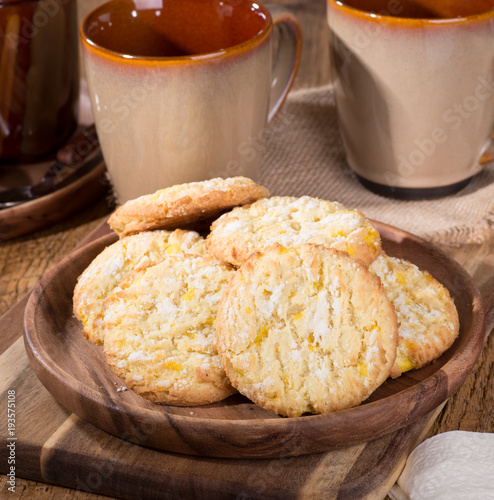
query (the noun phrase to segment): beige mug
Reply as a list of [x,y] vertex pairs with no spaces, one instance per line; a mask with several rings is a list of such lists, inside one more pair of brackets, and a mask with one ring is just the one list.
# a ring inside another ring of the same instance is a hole
[[282,104],[291,86],[299,65],[301,46],[301,30],[296,20],[288,11],[276,6],[265,7],[249,0],[111,0],[88,14],[82,24],[81,33],[87,80],[95,122],[104,157],[117,199],[120,203],[174,184],[204,180],[209,178],[242,175],[257,180],[263,148],[252,148],[251,143],[260,137]]
[[331,39],[331,53],[338,121],[348,163],[364,186],[379,194],[408,199],[434,198],[458,192],[481,170],[485,161],[493,158],[487,153],[491,143],[490,136],[494,128],[494,6],[494,0],[327,0],[327,13]]

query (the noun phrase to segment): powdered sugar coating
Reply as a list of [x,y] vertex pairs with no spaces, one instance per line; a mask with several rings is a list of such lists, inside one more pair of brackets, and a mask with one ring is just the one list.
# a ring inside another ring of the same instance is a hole
[[235,392],[228,380],[221,365],[217,352],[214,334],[217,309],[222,294],[233,272],[233,268],[210,257],[177,254],[151,267],[134,271],[132,280],[121,290],[115,292],[106,299],[103,325],[105,338],[104,349],[109,364],[113,371],[124,380],[126,386],[151,401],[175,405],[201,405],[218,401]]
[[322,244],[343,251],[369,265],[381,252],[381,243],[379,233],[361,212],[348,209],[338,203],[305,196],[301,197],[277,197],[265,198],[246,206],[236,208],[220,217],[211,225],[211,233],[207,236],[208,247],[211,254],[232,264],[238,266],[254,251],[263,249],[277,242],[286,247],[306,243]]
[[73,303],[74,314],[83,323],[83,332],[91,342],[99,344],[103,342],[102,326],[103,312],[103,303],[107,296],[118,287],[120,282],[126,275],[137,267],[150,265],[160,262],[168,256],[179,252],[206,255],[207,251],[205,240],[195,231],[174,230],[176,231],[156,231],[137,234],[126,237],[105,248],[84,271],[79,278],[74,290]]
[[459,318],[454,302],[447,289],[426,271],[422,271],[415,265],[403,259],[395,258],[382,254],[369,268],[371,272],[375,273],[382,281],[387,294],[397,313],[399,325],[399,335],[396,364],[392,372],[392,376],[396,377],[407,371],[425,366],[438,357],[452,345],[459,332]]
[[298,416],[304,413],[327,413],[355,406],[365,399],[388,377],[396,357],[397,334],[396,314],[385,293],[379,279],[368,271],[367,267],[343,253],[320,245],[304,244],[288,248],[275,244],[263,251],[254,253],[236,273],[222,299],[218,313],[216,333],[218,349],[225,370],[234,387],[257,404],[282,415]]

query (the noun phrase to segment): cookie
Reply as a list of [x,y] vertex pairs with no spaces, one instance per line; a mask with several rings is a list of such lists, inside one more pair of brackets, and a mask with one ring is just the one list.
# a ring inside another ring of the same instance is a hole
[[111,215],[108,222],[111,228],[121,237],[131,234],[154,229],[172,229],[186,226],[216,217],[223,212],[236,206],[251,203],[261,198],[269,195],[268,190],[245,177],[218,178],[178,185],[159,190],[153,194],[145,195],[125,203]]
[[176,230],[172,231],[155,231],[138,234],[126,237],[105,248],[84,271],[79,278],[74,290],[73,299],[73,311],[76,318],[80,320],[83,326],[83,331],[87,339],[96,344],[101,344],[103,340],[101,325],[103,314],[103,303],[106,297],[116,288],[123,277],[138,266],[160,262],[165,258],[178,252],[186,252],[194,254],[207,254],[207,248],[204,239],[195,231]]
[[368,268],[381,279],[389,299],[396,309],[399,325],[399,335],[396,362],[391,375],[394,378],[407,371],[425,366],[437,358],[451,346],[459,333],[459,318],[454,302],[447,289],[427,272],[421,270],[413,264],[403,259],[395,258],[383,254]]
[[126,386],[150,401],[180,406],[201,405],[219,401],[235,392],[228,380],[218,357],[214,334],[217,309],[222,294],[235,269],[211,257],[177,254],[153,266],[133,272],[133,280],[122,290],[113,293],[106,299],[103,325],[105,338],[104,349],[108,363],[115,374],[122,378]]
[[357,406],[386,380],[395,361],[397,341],[397,325],[396,314],[379,279],[360,262],[339,251],[320,245],[304,244],[287,248],[276,244],[260,252],[253,253],[233,277],[221,301],[217,316],[216,333],[218,351],[227,375],[236,389],[258,405],[281,415],[292,417],[307,413],[324,414]]
[[361,212],[349,210],[339,203],[304,196],[299,198],[293,197],[273,197],[260,200],[250,205],[236,208],[223,215],[212,224],[210,233],[207,238],[208,247],[211,254],[236,266],[240,266],[253,251],[263,249],[276,242],[286,247],[303,243],[323,244],[343,251],[369,265],[381,252],[381,240],[378,232]]

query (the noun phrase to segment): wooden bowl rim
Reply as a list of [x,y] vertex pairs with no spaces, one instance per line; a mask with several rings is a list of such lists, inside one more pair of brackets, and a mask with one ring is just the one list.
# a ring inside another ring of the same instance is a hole
[[[472,303],[472,321],[463,348],[457,352],[441,367],[430,376],[410,387],[390,396],[352,408],[325,415],[310,415],[290,418],[238,419],[233,420],[217,418],[210,419],[196,416],[180,415],[168,412],[166,406],[157,406],[157,410],[142,407],[122,401],[114,408],[108,408],[100,392],[84,385],[57,365],[43,350],[34,320],[35,312],[41,296],[68,263],[94,248],[106,246],[117,239],[113,234],[104,235],[68,255],[40,281],[33,291],[26,306],[24,339],[29,359],[38,377],[46,387],[47,378],[56,381],[62,389],[76,390],[87,402],[97,406],[103,405],[112,413],[126,412],[145,421],[159,413],[163,419],[178,426],[182,423],[206,426],[212,433],[220,433],[226,426],[240,433],[247,426],[251,429],[262,429],[264,433],[277,432],[306,434],[316,438],[324,431],[342,426],[350,428],[360,426],[374,415],[382,411],[383,402],[392,399],[397,408],[403,407],[399,415],[408,410],[409,414],[398,423],[391,417],[388,425],[378,429],[356,429],[355,438],[345,443],[333,443],[329,438],[328,450],[340,446],[349,445],[377,438],[410,424],[436,408],[461,386],[480,355],[484,339],[484,312],[481,294],[470,276],[463,267],[434,245],[414,235],[380,222],[374,221],[384,239],[390,239],[390,235],[409,240],[426,248],[428,252],[441,256],[456,275],[461,277]],[[59,402],[77,414],[71,406],[70,398],[48,388]],[[250,457],[249,451],[239,451],[239,458]],[[424,403],[423,393],[430,393],[431,397]],[[409,403],[415,399],[421,403],[415,407]],[[112,431],[97,423],[96,425],[113,434]],[[299,454],[312,453],[306,450]],[[218,454],[210,456],[232,456]],[[283,456],[291,456],[289,451]],[[265,458],[275,455],[269,454]]]

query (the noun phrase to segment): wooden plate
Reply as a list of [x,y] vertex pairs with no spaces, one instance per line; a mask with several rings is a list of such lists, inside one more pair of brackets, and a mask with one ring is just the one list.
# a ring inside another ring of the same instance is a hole
[[68,185],[40,198],[11,207],[0,210],[0,241],[7,240],[38,230],[63,220],[77,211],[82,209],[108,192],[108,184],[105,177],[106,167],[103,161],[86,174],[76,179]]
[[202,407],[177,407],[156,405],[145,400],[129,390],[121,391],[122,381],[114,375],[107,366],[101,349],[88,342],[81,333],[81,326],[72,314],[72,292],[78,276],[102,249],[116,239],[113,235],[104,236],[70,255],[43,278],[31,295],[25,314],[25,344],[30,362],[38,377],[59,403],[97,427],[125,440],[167,451],[216,457],[253,458],[292,456],[329,451],[333,449],[375,439],[410,424],[439,406],[462,384],[479,356],[484,341],[484,314],[481,296],[467,272],[457,263],[434,246],[417,237],[382,223],[375,223],[382,236],[384,249],[390,255],[408,259],[429,272],[447,286],[455,300],[460,318],[460,334],[453,346],[434,364],[386,382],[361,406],[327,415],[315,415],[292,418],[282,418],[260,408],[242,396],[235,395],[222,402]]

